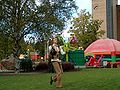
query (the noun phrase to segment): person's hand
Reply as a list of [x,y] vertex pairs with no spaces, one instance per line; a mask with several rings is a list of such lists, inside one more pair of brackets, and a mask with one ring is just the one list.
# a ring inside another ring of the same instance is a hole
[[55,45],[53,47],[57,53],[58,51],[59,53],[59,48]]

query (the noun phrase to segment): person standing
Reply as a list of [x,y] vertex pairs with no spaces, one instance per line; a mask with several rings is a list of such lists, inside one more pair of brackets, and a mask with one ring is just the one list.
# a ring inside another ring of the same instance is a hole
[[59,46],[58,47],[58,42],[57,38],[53,38],[52,41],[52,43],[49,47],[49,52],[50,56],[49,54],[51,62],[53,66],[55,73],[55,75],[51,76],[50,85],[51,83],[51,86],[54,81],[56,83],[56,87],[59,88],[63,87],[61,80],[63,72],[61,61],[59,58],[59,55],[61,50]]

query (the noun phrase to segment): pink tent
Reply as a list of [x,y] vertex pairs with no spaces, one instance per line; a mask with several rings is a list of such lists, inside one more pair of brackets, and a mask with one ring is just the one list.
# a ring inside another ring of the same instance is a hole
[[90,45],[89,45],[85,51],[85,53],[102,53],[115,52],[119,52],[120,54],[120,42],[116,40],[112,39],[100,39],[98,40],[97,40]]

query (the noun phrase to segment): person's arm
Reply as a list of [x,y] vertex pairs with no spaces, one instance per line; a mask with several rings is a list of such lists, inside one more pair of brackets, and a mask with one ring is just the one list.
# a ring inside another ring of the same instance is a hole
[[60,52],[62,55],[66,53],[64,52],[62,46],[60,46]]
[[52,49],[52,46],[49,46],[49,51],[48,49],[49,55]]
[[52,46],[49,46],[48,51],[48,60],[51,61],[51,57],[52,57],[50,53],[52,49]]
[[59,50],[60,51],[59,47],[53,44],[53,46],[52,46],[58,54]]

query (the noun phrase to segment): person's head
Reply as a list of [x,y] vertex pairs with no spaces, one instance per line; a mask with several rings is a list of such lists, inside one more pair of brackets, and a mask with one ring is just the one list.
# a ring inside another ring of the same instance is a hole
[[57,44],[58,42],[57,38],[53,38],[52,40],[52,44]]

